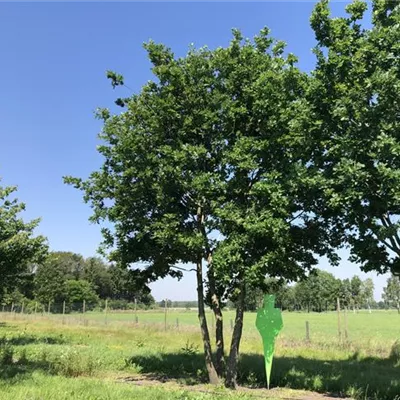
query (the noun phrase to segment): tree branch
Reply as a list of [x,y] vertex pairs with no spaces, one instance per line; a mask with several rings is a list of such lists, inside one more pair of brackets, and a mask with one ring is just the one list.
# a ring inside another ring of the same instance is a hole
[[305,211],[306,210],[303,210],[294,217],[290,220],[289,219],[288,223],[291,223],[302,215]]
[[[388,246],[390,249],[396,253],[399,253],[400,251],[399,245],[391,234],[388,238],[391,244],[391,247]],[[386,217],[385,215],[380,218],[382,223],[385,228],[389,228],[393,225],[390,220],[387,219],[387,215]],[[381,239],[386,245],[388,244],[382,239]]]
[[188,269],[180,267],[174,266],[170,268],[174,268],[185,272],[195,272],[198,270],[191,268],[193,269]]
[[[397,247],[400,248],[400,238],[396,230],[395,229],[393,234],[397,244]],[[391,228],[392,227],[394,226],[390,218],[390,216],[387,212],[386,217],[387,221]]]

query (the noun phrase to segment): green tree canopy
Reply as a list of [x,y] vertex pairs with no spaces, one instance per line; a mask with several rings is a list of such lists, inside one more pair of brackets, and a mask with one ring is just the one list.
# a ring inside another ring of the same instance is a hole
[[86,309],[89,309],[98,304],[99,299],[91,284],[85,280],[67,280],[65,287],[65,302],[69,305],[74,309],[82,309],[83,302],[85,302]]
[[362,21],[368,2],[357,0],[346,6],[347,17],[331,18],[328,0],[323,0],[316,6],[311,18],[311,24],[318,42],[315,52],[317,56],[317,66],[308,92],[311,118],[306,121],[311,124],[304,127],[314,145],[313,163],[321,172],[321,190],[325,199],[325,217],[335,221],[336,228],[343,236],[350,248],[352,261],[359,263],[364,271],[392,272],[400,275],[400,173],[400,144],[399,140],[400,124],[400,44],[400,4],[394,1],[372,0],[372,29],[364,29]]
[[311,309],[319,311],[326,308],[326,304],[335,304],[337,298],[339,294],[340,286],[340,281],[334,277],[331,273],[318,269],[313,271],[307,278],[295,285],[295,298],[302,306],[310,311]]
[[390,303],[394,304],[400,315],[400,278],[396,276],[392,276],[387,280],[387,284],[384,289],[383,298],[386,302],[390,304]]
[[[191,48],[185,57],[178,58],[165,46],[150,42],[145,45],[156,79],[147,83],[138,94],[116,101],[125,108],[122,113],[113,115],[106,109],[100,109],[97,115],[105,121],[100,137],[104,143],[98,148],[104,159],[103,166],[86,180],[67,178],[67,182],[84,191],[84,199],[94,207],[93,221],[112,223],[113,229],[103,228],[104,250],[110,249],[109,257],[118,264],[131,270],[137,281],[145,283],[167,276],[180,277],[182,273],[178,263],[195,264],[200,323],[210,381],[217,382],[216,373],[223,376],[224,348],[221,301],[234,300],[237,306],[237,314],[230,352],[226,383],[235,387],[239,345],[242,331],[245,287],[263,287],[266,274],[294,280],[317,263],[316,255],[327,254],[333,263],[337,260],[330,250],[330,235],[325,221],[318,219],[315,213],[316,182],[314,169],[309,165],[310,149],[305,145],[300,121],[307,107],[304,98],[308,78],[297,69],[295,55],[284,56],[284,43],[270,39],[268,29],[264,29],[252,40],[244,40],[239,32],[235,30],[230,46],[216,50]],[[215,367],[212,361],[210,341],[204,310],[205,297],[216,315],[216,334],[217,354]],[[123,76],[108,71],[114,88],[124,84]],[[207,263],[207,270],[203,271],[203,260]]]
[[40,221],[39,218],[30,222],[24,222],[20,215],[25,209],[25,204],[20,202],[13,196],[16,191],[16,187],[4,187],[0,186],[0,298],[2,297],[5,290],[12,290],[17,283],[18,279],[22,274],[28,272],[29,265],[39,262],[46,255],[47,249],[47,243],[45,238],[39,235],[35,237],[34,232]]

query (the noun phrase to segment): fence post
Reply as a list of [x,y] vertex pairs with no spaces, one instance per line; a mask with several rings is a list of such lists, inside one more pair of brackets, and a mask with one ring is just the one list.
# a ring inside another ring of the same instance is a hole
[[344,333],[345,339],[347,342],[348,338],[347,321],[347,307],[345,307],[344,312]]
[[48,316],[50,314],[50,310],[51,302],[49,299],[48,304]]
[[105,325],[107,325],[108,321],[107,321],[108,305],[108,299],[106,299],[105,302]]
[[134,306],[135,320],[136,325],[137,323],[138,318],[137,315],[137,300],[135,296],[134,302]]
[[38,304],[36,300],[35,305],[34,312],[35,316],[37,312],[37,306]]
[[338,329],[339,341],[341,341],[341,324],[340,307],[340,301],[338,296],[337,301],[337,307],[338,323]]
[[19,313],[23,314],[24,312],[24,302],[23,300],[21,308],[21,312]]
[[233,329],[233,321],[234,320],[230,319],[230,326],[231,332]]
[[176,328],[179,329],[179,320],[180,319],[176,318]]
[[166,332],[167,329],[167,299],[165,299],[164,310],[164,326]]
[[63,302],[63,308],[62,313],[63,315],[62,320],[62,324],[65,324],[65,306],[66,308],[65,299]]
[[85,317],[86,307],[86,300],[83,300],[83,310],[82,308],[83,314],[83,324],[84,326],[88,326],[88,321]]
[[310,342],[310,334],[309,325],[309,321],[306,321],[306,341],[309,342]]

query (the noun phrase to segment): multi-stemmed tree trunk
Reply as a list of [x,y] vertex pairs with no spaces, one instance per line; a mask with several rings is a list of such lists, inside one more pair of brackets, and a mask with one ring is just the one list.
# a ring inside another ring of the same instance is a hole
[[203,274],[202,267],[202,259],[200,255],[196,265],[197,288],[198,300],[198,314],[200,326],[201,333],[204,349],[206,367],[208,374],[209,380],[211,384],[217,384],[220,382],[216,368],[213,361],[212,352],[211,342],[206,318],[205,312],[204,295]]
[[236,314],[234,326],[232,336],[229,357],[227,362],[226,375],[226,386],[230,388],[237,388],[237,378],[239,355],[239,348],[241,340],[243,328],[243,324],[245,301],[245,289],[244,284],[240,290],[236,305]]
[[215,330],[216,352],[216,356],[215,363],[218,375],[223,378],[225,374],[225,363],[224,342],[223,317],[220,300],[217,294],[216,289],[216,285],[214,273],[214,269],[212,263],[212,255],[210,251],[207,256],[208,266],[208,271],[207,273],[211,308],[215,318]]

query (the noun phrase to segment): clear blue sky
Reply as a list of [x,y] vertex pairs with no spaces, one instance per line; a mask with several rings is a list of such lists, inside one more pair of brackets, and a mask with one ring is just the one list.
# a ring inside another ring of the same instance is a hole
[[[280,2],[236,3],[18,3],[0,3],[0,175],[3,179],[3,184],[18,185],[20,199],[27,203],[26,218],[43,217],[39,232],[47,236],[52,250],[70,250],[87,256],[94,255],[101,239],[98,226],[89,224],[90,207],[83,203],[81,193],[62,183],[62,175],[85,177],[100,166],[101,160],[96,151],[97,134],[101,126],[93,117],[93,112],[97,106],[112,106],[114,98],[130,94],[123,91],[114,92],[105,77],[105,70],[111,69],[124,74],[126,83],[136,92],[151,76],[148,60],[141,44],[150,39],[164,43],[173,49],[177,55],[184,55],[190,43],[200,46],[207,44],[211,48],[227,45],[231,37],[231,28],[238,27],[246,36],[253,37],[264,25],[272,29],[273,36],[288,43],[288,49],[300,57],[300,67],[310,71],[315,62],[311,50],[314,44],[314,38],[308,22],[314,3],[310,2]],[[158,300],[165,297],[178,300],[195,298],[194,276],[189,276],[179,283],[169,279],[153,284],[153,293]],[[340,267],[332,269],[323,260],[321,266],[341,278],[359,274],[364,278],[357,267],[344,260]],[[377,288],[375,297],[379,298],[386,277],[374,278]],[[335,2],[332,7],[335,15],[343,14],[344,2]]]

